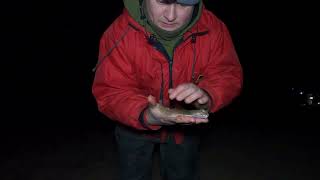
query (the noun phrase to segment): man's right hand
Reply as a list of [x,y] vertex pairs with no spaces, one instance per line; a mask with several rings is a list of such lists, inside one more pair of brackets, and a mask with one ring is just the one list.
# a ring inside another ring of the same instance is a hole
[[161,110],[158,106],[154,106],[156,105],[156,102],[155,97],[151,96],[148,96],[148,101],[150,105],[146,112],[144,113],[147,113],[147,122],[151,125],[177,125],[175,124],[188,125],[194,124],[207,123],[208,121],[208,119],[195,118],[187,116],[180,115],[178,116],[170,116],[161,111]]

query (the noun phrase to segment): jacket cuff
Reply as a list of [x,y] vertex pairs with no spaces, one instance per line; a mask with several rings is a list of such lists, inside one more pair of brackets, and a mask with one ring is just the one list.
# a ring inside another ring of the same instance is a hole
[[148,124],[147,119],[147,114],[145,113],[147,108],[146,108],[140,113],[139,118],[139,122],[141,123],[142,127],[143,127],[148,130],[158,130],[162,127],[161,126],[157,125],[152,125]]

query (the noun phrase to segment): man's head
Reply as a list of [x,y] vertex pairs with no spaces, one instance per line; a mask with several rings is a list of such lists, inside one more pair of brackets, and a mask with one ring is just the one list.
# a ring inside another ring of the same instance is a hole
[[194,7],[195,4],[199,3],[199,0],[145,0],[147,12],[150,20],[157,26],[162,29],[168,31],[173,31],[178,29],[189,22],[191,19],[193,13]]

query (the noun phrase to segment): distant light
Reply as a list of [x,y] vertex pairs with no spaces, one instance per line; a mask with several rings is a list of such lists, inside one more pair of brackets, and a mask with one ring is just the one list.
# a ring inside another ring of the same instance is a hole
[[301,95],[304,94],[303,90],[302,92],[301,90],[299,94]]

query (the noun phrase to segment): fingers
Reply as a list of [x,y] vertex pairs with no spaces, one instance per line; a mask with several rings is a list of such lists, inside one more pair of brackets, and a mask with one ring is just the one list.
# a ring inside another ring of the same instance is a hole
[[186,103],[188,104],[193,102],[197,100],[199,101],[201,99],[206,100],[204,99],[203,98],[204,94],[202,90],[198,88],[199,89],[195,89],[197,90],[195,91],[184,99],[185,103]]
[[[193,98],[198,98],[200,97],[196,97],[200,95],[196,88],[187,88],[182,91],[176,96],[176,100],[181,101],[183,100],[187,102],[185,103],[190,103],[196,99]],[[190,99],[189,100],[189,101],[186,100]]]
[[176,120],[176,123],[179,124],[195,124],[208,123],[208,119],[207,118],[205,119],[199,118],[195,118],[187,116],[178,116]]
[[196,101],[200,104],[204,104],[208,103],[209,99],[209,97],[205,95],[201,95],[203,96]]
[[169,97],[171,100],[176,99],[179,94],[183,91],[188,88],[189,84],[182,84],[178,86],[174,89],[171,89],[167,92],[169,92]]
[[165,119],[161,118],[160,120],[163,124],[168,125],[174,125],[177,123],[173,120],[169,119]]
[[199,104],[206,104],[209,100],[209,98],[205,92],[201,89],[195,85],[191,83],[187,83],[189,84],[182,84],[178,86],[174,89],[170,89],[169,92],[169,97],[171,100],[175,99],[178,101],[182,101],[183,99],[185,103],[189,104],[197,100]]
[[170,89],[169,92],[169,97],[171,100],[175,99],[179,101],[185,100],[186,98],[195,93],[200,93],[196,91],[200,90],[199,89],[196,85],[189,83],[185,84],[182,84],[178,86],[174,89]]

